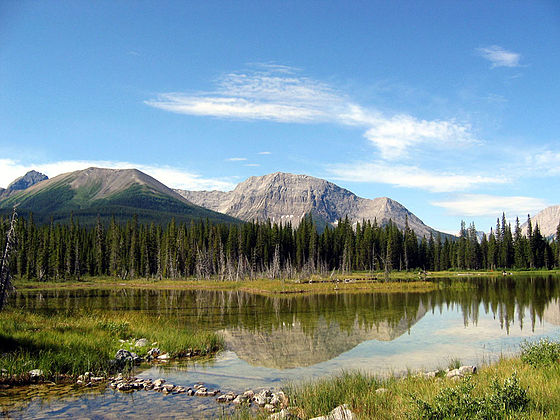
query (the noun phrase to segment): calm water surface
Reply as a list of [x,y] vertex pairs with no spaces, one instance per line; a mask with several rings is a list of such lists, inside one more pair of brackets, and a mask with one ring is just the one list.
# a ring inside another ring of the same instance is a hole
[[[477,364],[516,351],[520,340],[545,336],[560,339],[560,276],[518,278],[476,278],[468,280],[472,287],[451,287],[427,293],[401,293],[345,294],[270,298],[238,292],[123,290],[36,291],[14,295],[9,305],[35,311],[69,312],[77,309],[112,311],[138,311],[175,318],[179,326],[200,328],[221,332],[228,348],[209,361],[177,364],[140,369],[137,376],[155,378],[162,377],[175,384],[190,386],[201,381],[209,387],[237,391],[279,386],[287,381],[319,377],[351,369],[357,369],[382,375],[443,367],[456,357],[464,364]],[[211,398],[189,397],[183,394],[166,396],[155,392],[120,393],[107,389],[77,391],[70,387],[31,388],[0,392],[0,405],[5,416],[31,418],[54,417],[108,418],[147,417],[206,418],[219,417],[223,409]]]

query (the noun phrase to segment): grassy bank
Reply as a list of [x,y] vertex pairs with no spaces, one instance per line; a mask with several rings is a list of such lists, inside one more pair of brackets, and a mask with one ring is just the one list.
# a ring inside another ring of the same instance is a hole
[[190,331],[180,328],[171,321],[164,318],[150,317],[143,314],[130,312],[117,314],[77,312],[61,315],[55,313],[45,314],[32,313],[25,311],[8,309],[0,313],[0,369],[6,370],[0,380],[4,382],[26,382],[29,378],[27,372],[33,369],[42,369],[45,379],[58,380],[68,376],[75,376],[88,371],[98,374],[106,374],[115,369],[111,361],[119,348],[125,348],[131,344],[118,341],[136,338],[147,338],[149,343],[147,347],[133,349],[140,355],[148,350],[151,344],[157,342],[157,347],[173,356],[182,356],[189,348],[200,354],[212,353],[222,348],[222,341],[217,335],[208,332]]
[[509,271],[505,277],[501,271],[445,271],[422,273],[415,271],[392,272],[387,280],[383,272],[356,272],[349,274],[335,274],[327,276],[312,275],[304,279],[272,279],[260,278],[235,281],[225,281],[217,278],[205,279],[187,278],[169,279],[140,278],[124,280],[119,278],[102,276],[88,277],[77,280],[41,282],[16,279],[14,283],[16,288],[21,291],[37,289],[94,289],[136,288],[193,290],[241,291],[264,295],[317,294],[346,292],[350,293],[375,292],[387,293],[392,292],[428,291],[438,289],[437,280],[448,279],[464,282],[470,278],[481,277],[494,277],[498,278],[536,276],[560,275],[560,270],[536,270],[532,271]]
[[[338,405],[345,404],[361,419],[407,419],[411,418],[432,419],[462,418],[477,419],[519,418],[526,419],[545,419],[560,418],[560,343],[542,340],[536,343],[525,343],[519,356],[501,360],[495,364],[482,367],[477,374],[455,381],[442,374],[430,379],[414,376],[399,378],[379,379],[374,376],[355,372],[309,382],[292,384],[284,388],[292,405],[298,408],[297,413],[303,419],[327,414]],[[380,388],[386,388],[387,392],[375,392]]]

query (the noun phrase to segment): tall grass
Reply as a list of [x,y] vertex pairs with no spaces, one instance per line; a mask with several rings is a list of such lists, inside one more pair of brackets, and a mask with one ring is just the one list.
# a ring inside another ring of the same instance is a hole
[[40,368],[48,379],[57,379],[65,375],[75,376],[89,371],[105,375],[116,368],[112,361],[117,350],[124,345],[119,341],[134,338],[147,338],[150,343],[155,342],[160,349],[173,355],[182,355],[191,350],[199,354],[206,354],[216,351],[222,347],[221,338],[214,333],[190,330],[180,327],[172,320],[131,312],[115,314],[98,312],[93,313],[77,312],[61,314],[46,314],[32,313],[21,310],[8,310],[0,313],[0,369],[6,370],[2,380],[18,378],[25,380],[27,371]]
[[[460,418],[499,419],[560,419],[560,363],[554,354],[552,358],[547,356],[552,352],[542,352],[543,345],[547,351],[560,343],[546,340],[533,343],[526,342],[522,346],[522,352],[519,356],[501,360],[494,364],[482,367],[477,374],[458,382],[444,378],[429,379],[412,375],[404,378],[391,377],[382,379],[361,372],[345,372],[337,376],[290,384],[284,388],[292,406],[298,407],[300,417],[304,418],[325,415],[338,405],[345,404],[361,419],[437,419]],[[537,354],[541,354],[544,363],[534,363]],[[375,392],[381,387],[386,388],[387,392]]]

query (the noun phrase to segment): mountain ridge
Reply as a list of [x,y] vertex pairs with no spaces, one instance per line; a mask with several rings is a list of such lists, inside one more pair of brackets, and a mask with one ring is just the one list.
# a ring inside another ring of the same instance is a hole
[[273,222],[283,223],[290,222],[294,225],[298,225],[304,215],[310,213],[325,224],[336,225],[337,221],[347,216],[354,224],[363,220],[375,221],[380,224],[386,224],[390,220],[403,230],[407,222],[419,237],[441,234],[445,236],[450,236],[426,225],[416,216],[398,202],[387,197],[380,197],[373,199],[362,198],[348,190],[326,180],[302,174],[293,174],[280,172],[259,176],[253,176],[238,184],[233,190],[228,192],[216,191],[201,191],[175,190],[189,201],[208,208],[246,221],[257,220],[264,221],[269,219]]
[[38,221],[46,222],[50,219],[57,221],[66,221],[72,215],[87,219],[89,224],[99,215],[106,222],[113,216],[124,222],[136,214],[142,222],[169,220],[173,217],[183,221],[204,218],[220,222],[240,222],[233,218],[193,204],[154,178],[136,169],[112,169],[91,167],[86,169],[61,174],[38,183],[0,200],[0,208],[7,209],[17,205],[20,212],[32,212]]

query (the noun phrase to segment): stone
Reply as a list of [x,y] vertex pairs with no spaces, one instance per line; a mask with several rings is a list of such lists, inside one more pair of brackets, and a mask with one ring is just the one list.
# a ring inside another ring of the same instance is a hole
[[253,399],[253,400],[258,406],[262,407],[268,403],[269,403],[270,399],[270,397],[268,397],[268,398],[260,394],[257,394]]
[[128,383],[124,382],[120,383],[119,383],[116,388],[118,390],[124,392],[132,390],[132,386]]
[[269,402],[272,406],[277,407],[282,406],[285,399],[285,396],[283,392],[281,390],[280,392],[274,393],[271,398]]
[[224,394],[217,396],[216,401],[219,403],[225,403],[231,401],[227,398],[229,397],[225,394]]
[[156,347],[152,347],[147,353],[147,355],[152,357],[153,358],[158,357],[161,353],[160,349]]
[[44,374],[44,372],[40,369],[33,369],[28,372],[32,380],[33,379],[37,379],[41,378]]
[[463,375],[459,369],[451,369],[453,370],[448,370],[450,371],[446,373],[446,377],[449,378],[462,377]]
[[346,404],[339,406],[334,409],[326,416],[322,416],[311,419],[312,420],[357,420],[356,415],[349,410]]
[[146,338],[142,338],[135,341],[135,347],[144,347],[148,346],[148,341]]
[[290,412],[290,411],[286,409],[282,409],[282,410],[269,416],[268,419],[273,420],[294,420],[299,419],[299,417],[291,413]]
[[153,385],[156,387],[161,387],[166,382],[165,379],[160,378],[153,381]]
[[206,388],[201,388],[196,391],[194,395],[197,396],[203,397],[208,396],[208,391],[207,393]]
[[142,361],[142,358],[137,355],[137,354],[124,349],[119,349],[115,355],[115,359],[118,363],[123,364],[128,362],[128,363],[132,362],[133,363],[138,363]]
[[156,359],[161,360],[168,360],[172,357],[167,353],[165,353],[156,357],[158,358]]
[[191,388],[188,388],[186,392],[188,394],[186,395],[193,396],[194,396],[195,392],[196,391]]
[[245,403],[249,401],[249,398],[244,396],[245,395],[238,395],[232,400],[233,404],[240,405]]
[[91,377],[90,380],[92,383],[98,383],[103,381],[106,379],[103,377]]
[[375,389],[377,390],[375,391],[377,395],[383,395],[387,393],[388,393],[388,389],[384,388],[377,388],[379,389]]
[[274,405],[270,404],[265,404],[263,408],[264,408],[264,410],[271,412],[273,412],[275,409]]
[[464,366],[460,366],[459,370],[462,375],[471,374],[476,374],[477,372],[477,367],[475,366],[468,365]]
[[248,399],[252,399],[253,398],[255,394],[254,391],[250,390],[248,390],[244,392],[243,395],[245,397]]

